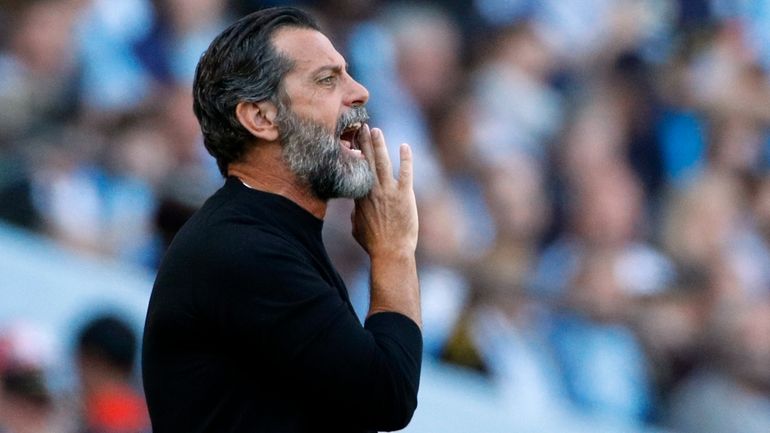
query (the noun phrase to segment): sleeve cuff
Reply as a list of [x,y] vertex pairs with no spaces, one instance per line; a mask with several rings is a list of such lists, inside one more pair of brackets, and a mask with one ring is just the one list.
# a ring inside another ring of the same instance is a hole
[[400,340],[404,346],[415,351],[416,349],[419,354],[422,350],[422,334],[418,325],[410,318],[400,313],[394,312],[379,312],[367,318],[364,325],[367,330],[376,334],[384,334],[395,337],[395,339]]

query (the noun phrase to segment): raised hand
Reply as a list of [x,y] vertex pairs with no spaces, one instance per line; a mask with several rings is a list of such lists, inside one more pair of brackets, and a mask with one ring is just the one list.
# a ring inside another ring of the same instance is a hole
[[362,150],[375,174],[375,183],[369,195],[356,201],[356,206],[353,215],[353,235],[369,255],[396,253],[414,253],[416,247],[418,232],[418,218],[413,185],[413,174],[412,151],[406,143],[400,146],[400,167],[398,180],[392,176],[392,167],[382,131],[376,128],[372,129],[365,125],[359,134],[359,141]]

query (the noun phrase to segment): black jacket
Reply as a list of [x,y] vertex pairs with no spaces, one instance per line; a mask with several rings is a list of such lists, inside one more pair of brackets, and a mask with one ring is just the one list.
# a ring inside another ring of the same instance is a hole
[[352,432],[401,429],[408,423],[415,409],[423,344],[418,326],[406,316],[396,313],[373,314],[362,327],[352,308],[343,282],[333,267],[322,243],[322,222],[291,201],[280,196],[250,189],[231,177],[180,230],[164,258],[153,289],[145,326],[142,366],[144,385],[154,433]]

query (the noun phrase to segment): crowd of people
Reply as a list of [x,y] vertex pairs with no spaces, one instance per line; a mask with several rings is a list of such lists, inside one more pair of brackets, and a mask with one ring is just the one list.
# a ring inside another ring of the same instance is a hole
[[144,398],[138,385],[135,372],[139,339],[135,331],[123,317],[107,313],[101,313],[89,318],[78,331],[72,349],[75,371],[75,386],[62,389],[56,386],[51,374],[56,368],[53,364],[60,362],[61,353],[52,337],[44,328],[30,322],[16,322],[5,327],[0,334],[0,432],[7,433],[149,433],[151,429]]
[[[0,219],[43,234],[81,254],[103,256],[155,270],[175,232],[222,182],[213,158],[206,154],[192,108],[191,81],[199,56],[225,24],[257,8],[289,3],[312,11],[348,61],[351,74],[369,89],[371,124],[383,129],[394,155],[400,141],[412,144],[420,222],[418,253],[426,356],[475,371],[487,378],[523,426],[541,426],[543,431],[645,431],[659,429],[681,433],[770,432],[770,0],[473,0],[400,3],[382,0],[274,1],[230,0],[0,0]],[[44,424],[61,399],[46,392],[38,369],[15,371],[0,347],[0,432],[17,433],[54,431]],[[323,222],[326,244],[361,313],[368,303],[366,257],[350,235],[350,201],[335,201]],[[131,385],[126,348],[114,348],[125,357],[109,368],[81,356],[97,368],[83,389],[113,381]],[[119,405],[137,422],[126,430],[92,430],[106,433],[147,429],[132,393],[119,388]],[[111,340],[116,325],[105,318],[104,329],[80,340]],[[39,424],[19,425],[17,417],[24,415]]]

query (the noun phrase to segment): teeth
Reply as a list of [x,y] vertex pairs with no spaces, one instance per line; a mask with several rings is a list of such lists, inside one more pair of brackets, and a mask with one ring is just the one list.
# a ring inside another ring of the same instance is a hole
[[361,128],[362,124],[361,122],[357,122],[352,124],[346,128],[345,129],[346,133],[348,131],[353,131],[357,130]]

